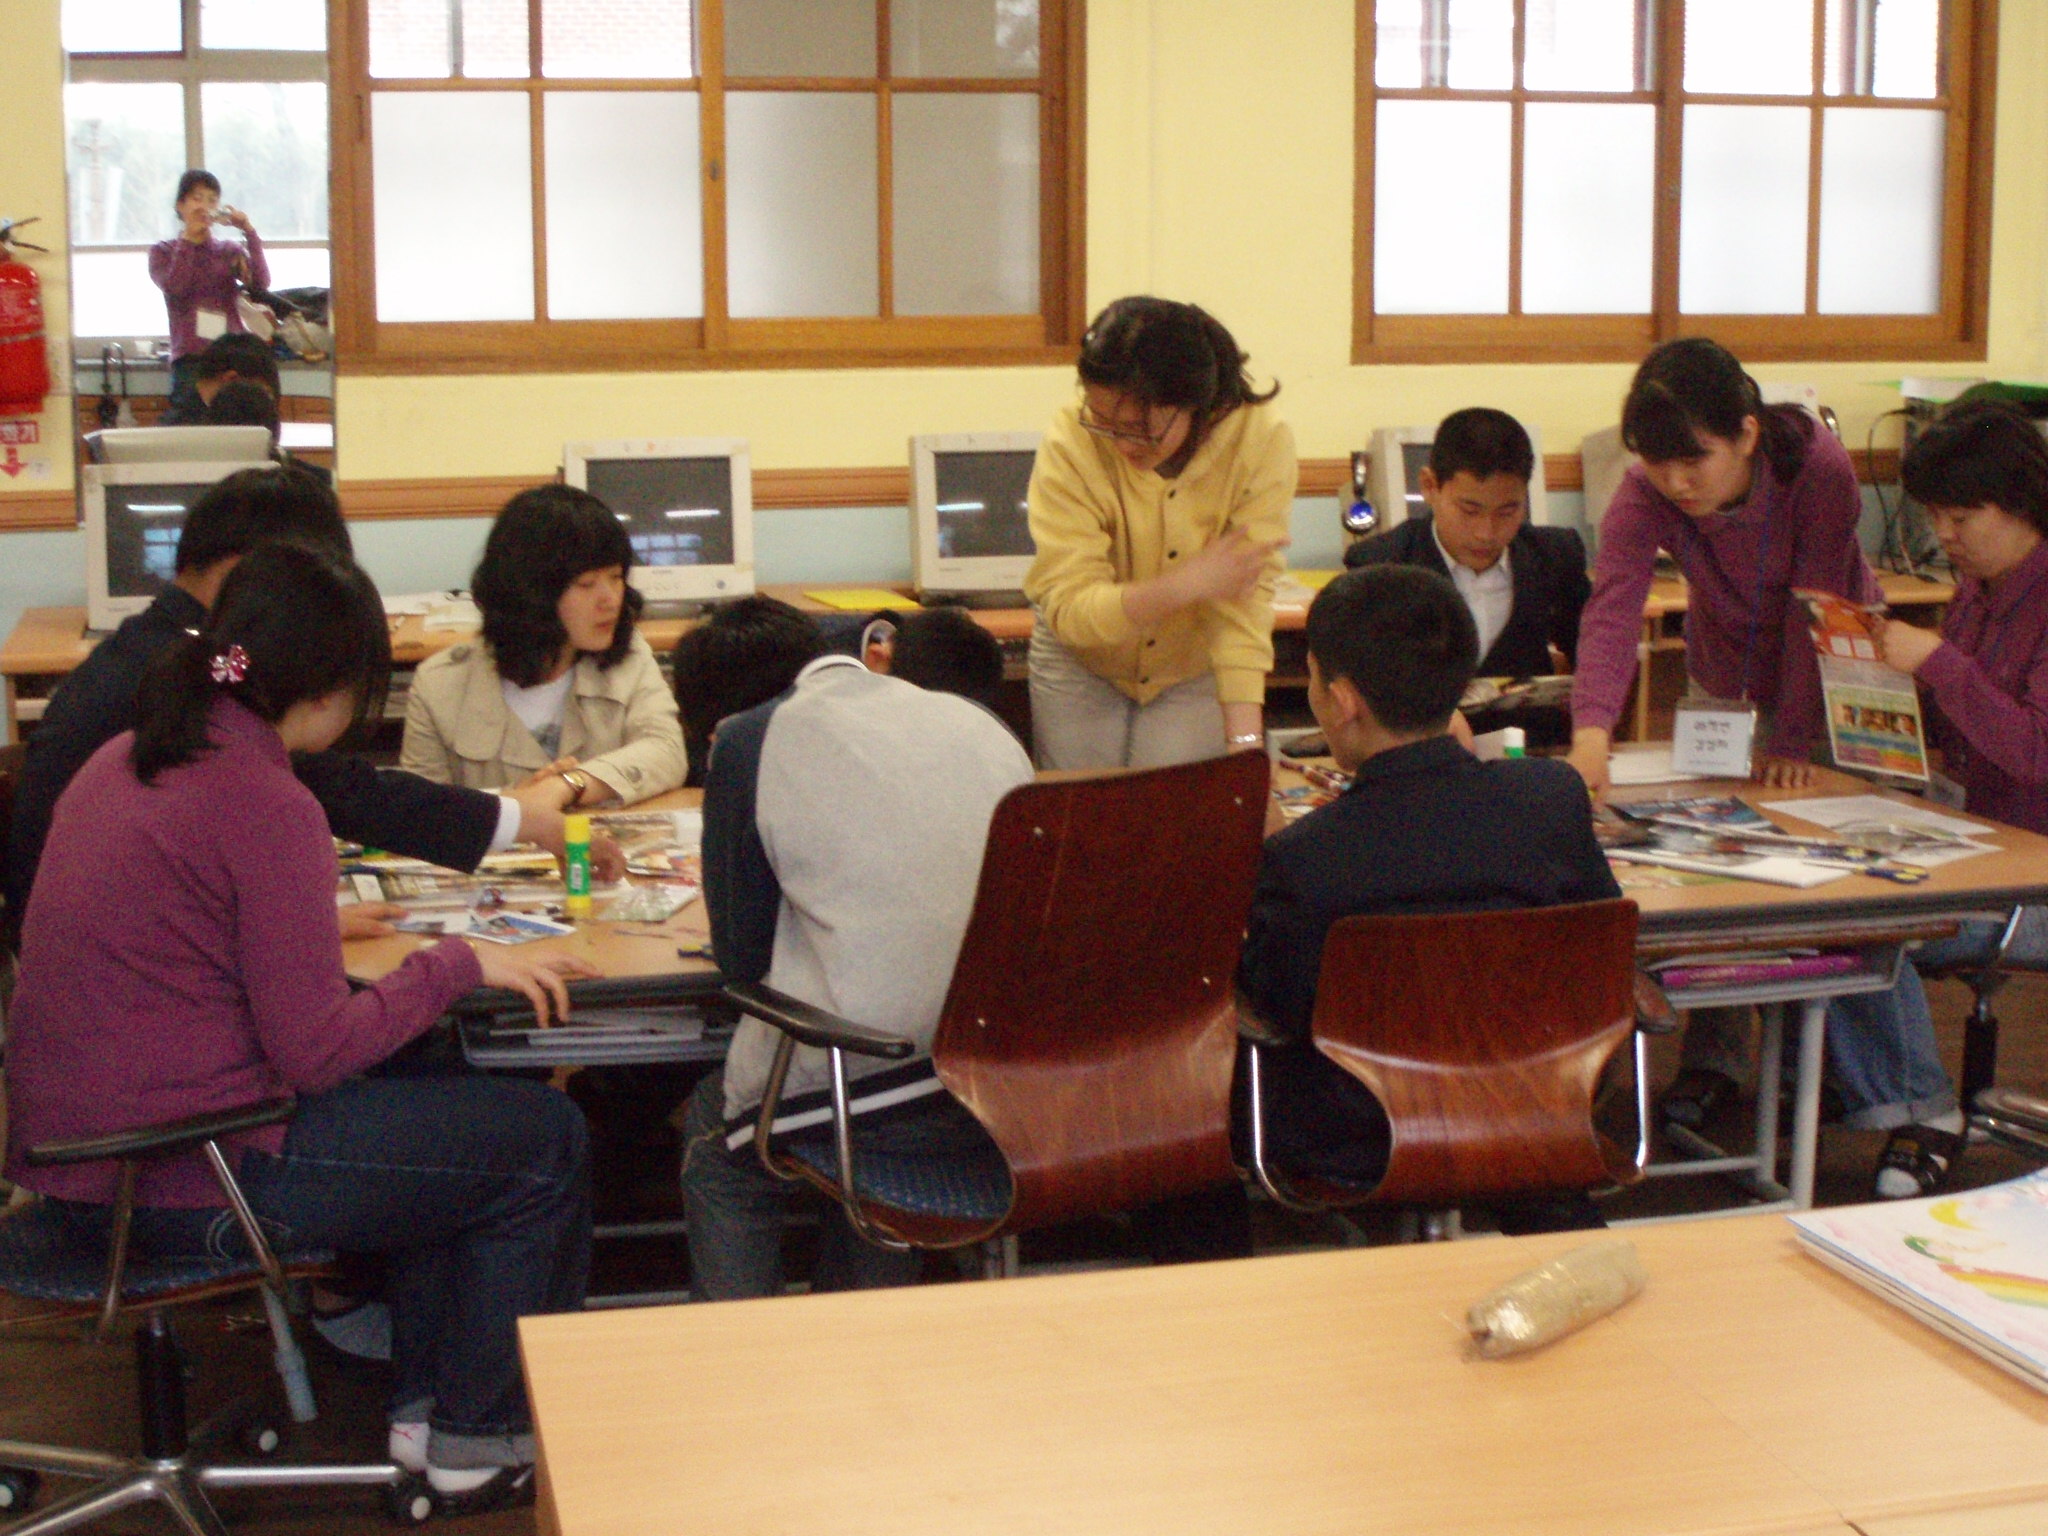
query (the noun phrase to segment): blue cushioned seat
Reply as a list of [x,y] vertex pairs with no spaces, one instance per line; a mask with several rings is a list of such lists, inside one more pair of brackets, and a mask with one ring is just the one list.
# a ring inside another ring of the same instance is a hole
[[[39,1201],[0,1217],[0,1290],[28,1299],[61,1304],[96,1304],[102,1297],[107,1277],[108,1253],[97,1246],[85,1246]],[[253,1260],[193,1257],[153,1258],[130,1252],[124,1274],[123,1300],[140,1303],[189,1288],[261,1276]],[[321,1250],[278,1251],[278,1259],[288,1268],[325,1263],[332,1256]]]
[[[860,1195],[885,1206],[925,1216],[966,1221],[995,1221],[1006,1215],[1012,1201],[1012,1181],[1006,1164],[992,1143],[983,1155],[936,1158],[867,1151],[859,1146],[857,1133],[853,1167]],[[799,1136],[781,1144],[781,1150],[822,1177],[836,1183],[839,1177],[837,1152],[830,1136]]]

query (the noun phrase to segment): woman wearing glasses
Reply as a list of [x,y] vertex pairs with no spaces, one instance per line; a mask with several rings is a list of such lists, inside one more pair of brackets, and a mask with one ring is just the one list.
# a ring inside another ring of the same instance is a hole
[[1028,656],[1036,756],[1044,769],[1162,766],[1261,745],[1265,680],[1272,661],[1272,589],[1280,573],[1297,473],[1293,436],[1267,405],[1278,389],[1255,393],[1243,353],[1225,328],[1195,305],[1131,296],[1109,304],[1083,337],[1078,369],[1082,398],[1059,411],[1040,446],[1029,490],[1029,515],[1037,555],[1024,584],[1039,617]]

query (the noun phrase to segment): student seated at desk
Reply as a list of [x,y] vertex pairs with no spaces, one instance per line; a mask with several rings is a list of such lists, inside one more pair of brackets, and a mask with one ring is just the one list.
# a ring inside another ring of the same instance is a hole
[[753,594],[713,608],[706,618],[679,638],[672,654],[673,685],[687,750],[690,784],[702,784],[713,735],[721,720],[767,702],[786,690],[804,665],[824,653],[827,641],[813,618],[784,601],[762,594]]
[[[704,792],[704,878],[715,960],[729,981],[760,981],[861,1023],[917,1042],[920,1053],[908,1062],[849,1061],[857,1137],[865,1145],[940,1155],[985,1155],[991,1143],[970,1112],[944,1092],[928,1054],[974,899],[990,819],[1002,795],[1033,777],[1018,740],[983,707],[873,672],[852,656],[826,654],[804,665],[787,694],[719,724]],[[783,1219],[798,1195],[759,1165],[752,1146],[753,1125],[779,1035],[768,1024],[742,1019],[723,1070],[701,1082],[686,1108],[682,1183],[690,1239],[693,1294],[705,1301],[780,1294]],[[922,1260],[866,1244],[835,1207],[825,1213],[813,1290],[910,1283]],[[789,1073],[778,1131],[801,1115],[814,1125],[827,1098],[825,1053],[799,1046]]]
[[[514,1335],[518,1316],[580,1307],[592,1233],[583,1122],[573,1104],[544,1084],[472,1074],[414,1077],[360,1075],[428,1029],[453,1001],[482,984],[524,993],[542,1017],[566,1009],[565,977],[593,974],[586,961],[442,941],[414,954],[381,983],[353,991],[341,963],[335,895],[338,867],[325,815],[291,770],[290,752],[320,752],[380,708],[390,665],[385,613],[370,579],[334,548],[273,541],[250,552],[229,575],[195,633],[172,640],[151,668],[135,705],[136,729],[102,745],[63,794],[26,922],[7,1057],[9,1179],[48,1198],[84,1244],[106,1242],[119,1169],[112,1162],[39,1169],[22,1162],[23,1150],[55,1139],[107,1134],[294,1095],[292,1121],[227,1139],[253,1213],[301,1244],[388,1253],[393,1329],[391,1456],[428,1477],[448,1508],[484,1507],[531,1497],[533,1448]],[[140,1176],[133,1240],[147,1254],[200,1255],[241,1242],[202,1154],[152,1164]]]
[[633,627],[643,599],[625,580],[635,558],[628,537],[615,516],[595,496],[570,486],[546,485],[517,494],[498,515],[472,579],[472,595],[482,614],[482,636],[428,658],[417,670],[409,695],[401,765],[432,780],[494,789],[552,775],[559,783],[562,810],[613,802],[631,804],[683,785],[687,764],[676,705],[651,649]]
[[198,356],[191,370],[191,382],[199,404],[186,410],[168,409],[160,419],[161,425],[214,424],[238,424],[208,414],[221,392],[233,383],[249,384],[261,390],[274,403],[282,396],[281,381],[276,356],[270,345],[252,334],[237,332],[215,337]]
[[[27,748],[7,851],[6,892],[9,912],[24,913],[57,800],[78,770],[104,743],[133,725],[136,692],[149,663],[168,646],[201,625],[226,577],[251,550],[273,539],[298,537],[347,555],[352,547],[336,498],[328,486],[296,469],[252,468],[227,477],[195,502],[180,533],[173,581],[143,613],[130,618],[92,650],[55,693]],[[324,751],[296,757],[293,768],[324,809],[335,835],[453,868],[472,870],[486,854],[523,838],[562,853],[559,783],[500,796],[435,784],[408,773],[377,769],[351,754]],[[357,908],[350,913],[350,937],[385,931],[371,912]]]
[[1478,633],[1480,677],[1530,677],[1554,673],[1553,648],[1569,666],[1577,651],[1580,614],[1591,591],[1584,542],[1574,529],[1536,527],[1528,521],[1528,486],[1537,469],[1533,446],[1524,427],[1506,412],[1476,406],[1453,413],[1439,425],[1419,485],[1431,515],[1407,520],[1382,533],[1351,545],[1344,555],[1348,567],[1395,563],[1419,566],[1450,578],[1472,614]]
[[[1318,593],[1307,618],[1309,701],[1337,762],[1354,776],[1344,795],[1268,838],[1237,980],[1241,1003],[1296,1043],[1269,1052],[1269,1131],[1274,1160],[1284,1168],[1370,1187],[1386,1172],[1390,1130],[1383,1107],[1361,1082],[1316,1050],[1308,1038],[1324,942],[1333,921],[1358,914],[1415,913],[1566,904],[1616,898],[1620,891],[1594,836],[1586,787],[1565,763],[1544,759],[1480,762],[1449,734],[1450,722],[1478,658],[1477,636],[1469,612],[1447,578],[1405,565],[1377,565],[1343,574]],[[1584,1192],[1501,1203],[1495,1212],[1503,1231],[1522,1232],[1603,1224]]]
[[[1909,446],[1900,470],[1906,492],[1925,507],[1958,581],[1939,634],[1890,620],[1880,635],[1886,661],[1916,677],[1928,705],[1927,736],[1941,755],[1941,771],[1962,793],[1965,810],[2013,825],[2048,834],[2048,536],[2048,446],[2035,423],[2001,403],[1967,402],[1953,408]],[[1906,1195],[1937,1187],[1962,1149],[1960,1115],[1951,1123],[1909,1126],[1894,1136],[1879,1178]],[[1972,922],[1953,938],[1924,945],[1917,958],[1932,965],[1989,962],[2002,931],[2001,923]],[[2024,967],[2048,967],[2048,908],[2027,907],[2006,956]]]

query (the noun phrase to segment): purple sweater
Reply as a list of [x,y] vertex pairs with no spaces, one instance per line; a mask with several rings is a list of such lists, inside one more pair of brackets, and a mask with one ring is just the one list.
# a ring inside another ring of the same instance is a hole
[[[165,294],[173,361],[200,353],[208,342],[197,333],[196,314],[203,307],[223,313],[228,333],[245,332],[236,300],[240,285],[234,265],[245,246],[210,235],[204,246],[177,236],[155,243],[148,255],[150,277]],[[271,279],[260,237],[252,232],[245,237],[251,286],[267,289]]]
[[[342,968],[335,892],[338,866],[323,813],[294,776],[277,732],[239,705],[222,699],[212,717],[213,750],[142,787],[130,765],[131,732],[116,736],[93,755],[61,797],[26,915],[8,1044],[9,1178],[42,1194],[109,1202],[118,1181],[115,1163],[32,1169],[21,1163],[21,1149],[50,1140],[130,1129],[294,1093],[319,1093],[380,1060],[425,1030],[453,1000],[480,984],[479,961],[464,942],[449,939],[414,955],[379,985],[352,994]],[[145,1168],[138,1190],[143,1203],[176,1208],[223,1204],[202,1152]],[[238,1145],[275,1151],[283,1144],[283,1126],[238,1137]]]
[[1767,752],[1802,759],[1824,735],[1818,671],[1804,606],[1789,596],[1793,588],[1820,589],[1860,602],[1877,602],[1882,594],[1856,538],[1862,500],[1848,453],[1830,432],[1814,431],[1800,473],[1781,484],[1759,451],[1751,496],[1734,511],[1696,520],[1656,492],[1639,465],[1630,469],[1601,523],[1592,595],[1583,612],[1574,681],[1574,726],[1613,729],[1635,678],[1644,607],[1660,547],[1674,557],[1687,579],[1686,659],[1689,677],[1713,697],[1733,699],[1746,695],[1771,715]]
[[1944,752],[1944,771],[1964,787],[1969,812],[2048,834],[2048,542],[2044,542],[2017,566],[1991,585],[1963,577],[1942,625],[1943,641],[1915,674],[1933,703],[1928,722],[1930,742]]

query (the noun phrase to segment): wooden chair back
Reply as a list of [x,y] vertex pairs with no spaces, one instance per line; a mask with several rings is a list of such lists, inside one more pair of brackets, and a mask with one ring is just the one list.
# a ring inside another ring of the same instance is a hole
[[1011,1167],[1015,1200],[999,1230],[1017,1230],[1144,1203],[1232,1178],[1228,1124],[1236,1035],[1232,981],[1258,870],[1269,781],[1267,758],[1249,752],[1182,766],[1022,786],[1004,799],[993,818],[973,912],[935,1039],[934,1064],[943,1083],[987,1128]]
[[1560,907],[1403,916],[1351,917],[1333,924],[1326,939],[1311,1030],[1317,1048],[1368,1086],[1386,1109],[1391,1125],[1390,1167],[1371,1197],[1374,1201],[1445,1207],[1492,1197],[1630,1182],[1636,1175],[1632,1162],[1592,1123],[1593,1096],[1601,1070],[1634,1028],[1634,946],[1638,912],[1633,901],[1613,900]]

